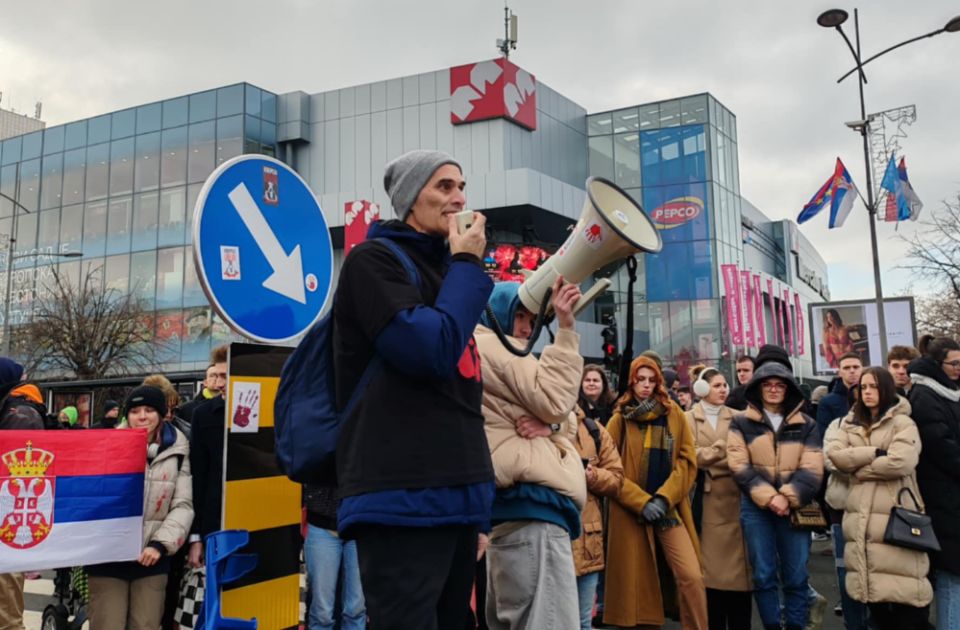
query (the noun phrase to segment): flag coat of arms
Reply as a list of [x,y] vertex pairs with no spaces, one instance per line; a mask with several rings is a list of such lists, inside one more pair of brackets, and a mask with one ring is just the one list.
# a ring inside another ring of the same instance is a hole
[[0,430],[0,573],[30,571],[137,559],[141,551],[146,453],[146,432],[136,430],[34,431]]
[[834,228],[842,226],[851,210],[858,191],[841,160],[837,158],[834,174],[821,187],[803,208],[797,218],[797,223],[802,224],[817,215],[829,203],[830,211],[829,227]]

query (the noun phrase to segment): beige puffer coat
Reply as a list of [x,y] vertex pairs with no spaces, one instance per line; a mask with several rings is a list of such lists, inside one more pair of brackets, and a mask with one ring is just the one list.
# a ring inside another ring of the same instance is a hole
[[185,435],[170,424],[160,428],[167,430],[172,429],[177,433],[174,443],[159,453],[148,463],[145,475],[145,496],[143,534],[143,547],[152,542],[162,543],[168,555],[175,553],[185,542],[193,520],[194,512],[192,501],[192,482],[189,459],[189,443]]
[[[842,420],[839,431],[831,433],[827,451],[836,468],[850,475],[851,488],[847,498],[843,522],[845,544],[844,557],[847,570],[846,587],[852,599],[865,603],[886,602],[921,607],[931,603],[933,592],[928,578],[929,560],[925,553],[882,543],[891,509],[897,504],[897,497],[901,488],[908,487],[922,504],[915,474],[921,448],[918,429],[910,416],[911,409],[908,400],[900,398],[877,423],[868,429],[854,423],[852,412]],[[905,493],[905,507],[916,510]],[[885,450],[887,454],[877,457],[877,449]]]
[[[490,329],[478,324],[474,335],[481,358],[483,377],[482,408],[497,488],[505,488],[521,482],[545,486],[571,498],[581,511],[586,503],[586,484],[583,465],[574,444],[578,425],[575,410],[584,361],[579,353],[579,335],[571,330],[558,330],[554,343],[545,347],[539,359],[531,355],[519,357],[509,352]],[[561,430],[549,437],[526,439],[516,433],[516,422],[524,415],[534,417],[548,424],[561,424]],[[511,338],[518,347],[521,341]]]

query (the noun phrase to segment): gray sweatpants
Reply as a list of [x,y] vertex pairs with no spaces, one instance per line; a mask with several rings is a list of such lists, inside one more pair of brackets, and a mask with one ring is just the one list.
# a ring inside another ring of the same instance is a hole
[[566,530],[554,524],[539,521],[508,522],[494,528],[487,550],[487,586],[486,619],[490,630],[511,630],[574,629],[579,627],[579,613],[578,594],[570,537]]

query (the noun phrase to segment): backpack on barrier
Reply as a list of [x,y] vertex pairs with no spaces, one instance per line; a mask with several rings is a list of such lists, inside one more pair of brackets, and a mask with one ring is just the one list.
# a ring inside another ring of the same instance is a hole
[[[335,479],[335,455],[342,421],[350,414],[372,378],[382,367],[382,361],[375,352],[357,383],[343,409],[337,410],[333,349],[333,309],[314,325],[287,359],[282,370],[274,408],[275,453],[278,466],[284,474],[297,483],[328,483]],[[400,246],[387,238],[372,239],[388,248],[403,266],[411,283],[419,288],[419,275],[413,262]]]

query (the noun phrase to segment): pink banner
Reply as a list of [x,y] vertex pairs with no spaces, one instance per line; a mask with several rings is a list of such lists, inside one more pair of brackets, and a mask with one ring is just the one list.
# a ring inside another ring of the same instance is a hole
[[804,322],[803,311],[801,307],[801,299],[799,293],[795,292],[794,297],[796,324],[796,332],[798,352],[799,355],[805,355],[805,341]]
[[758,348],[766,344],[765,320],[764,315],[763,298],[763,294],[761,286],[761,277],[757,274],[752,275],[753,285],[753,301],[752,305],[755,315],[755,324],[757,343]]
[[739,284],[740,276],[736,265],[726,264],[721,266],[724,281],[726,297],[728,328],[730,332],[732,346],[742,346],[744,342],[742,320],[741,295]]
[[789,288],[782,288],[782,295],[781,306],[784,312],[784,318],[786,322],[786,341],[784,345],[791,355],[796,355],[796,340],[793,328],[794,328],[791,316],[791,307],[790,292]]
[[740,271],[740,280],[741,300],[742,318],[744,333],[744,341],[746,346],[753,347],[757,347],[756,342],[756,328],[754,318],[754,310],[752,306],[750,272],[748,271]]
[[775,345],[780,345],[783,338],[783,324],[776,305],[775,292],[773,286],[773,279],[767,278],[768,297],[769,299],[772,317],[772,321],[776,322],[771,332],[772,340]]

